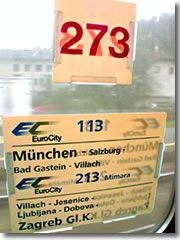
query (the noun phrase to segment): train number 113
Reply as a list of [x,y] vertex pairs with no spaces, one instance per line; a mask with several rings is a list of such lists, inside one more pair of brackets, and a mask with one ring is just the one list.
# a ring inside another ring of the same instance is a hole
[[80,132],[100,132],[104,130],[105,131],[109,130],[108,129],[108,125],[110,124],[110,121],[106,120],[102,121],[104,120],[92,120],[84,121],[82,120],[78,122],[78,124],[80,127]]

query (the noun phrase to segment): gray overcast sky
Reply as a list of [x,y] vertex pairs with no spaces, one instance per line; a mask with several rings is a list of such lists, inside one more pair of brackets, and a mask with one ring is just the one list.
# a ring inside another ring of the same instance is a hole
[[[37,46],[49,48],[52,46],[53,36],[54,14],[54,0],[0,0],[0,29],[1,33],[0,42],[0,49],[29,49]],[[125,0],[123,1],[137,3],[137,20],[144,18],[149,19],[153,16],[158,16],[164,12],[171,13],[175,13],[175,2],[172,0],[131,0],[127,1]]]

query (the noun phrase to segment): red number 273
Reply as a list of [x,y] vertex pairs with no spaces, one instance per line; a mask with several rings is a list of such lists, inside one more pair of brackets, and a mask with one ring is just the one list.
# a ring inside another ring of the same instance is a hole
[[[66,22],[62,25],[61,32],[63,33],[63,37],[61,41],[60,42],[60,53],[62,54],[79,55],[83,55],[83,44],[79,43],[83,36],[83,29],[79,23],[72,21],[68,21],[70,22]],[[124,58],[128,56],[129,51],[129,47],[127,43],[129,39],[129,34],[127,30],[125,28],[121,27],[116,27],[111,30],[110,37],[112,42],[115,47],[109,47],[109,55],[116,58]],[[86,24],[86,28],[93,40],[89,53],[90,56],[102,56],[102,48],[100,43],[105,34],[108,32],[108,26],[104,25],[96,24],[87,23],[89,24]],[[68,33],[68,28],[74,28],[76,32],[74,36]],[[116,39],[116,35],[117,33],[121,33],[123,34],[123,38],[118,40]],[[76,42],[77,44],[76,48],[71,48]],[[120,52],[116,52],[115,46],[119,51]],[[94,32],[98,30],[98,35]]]

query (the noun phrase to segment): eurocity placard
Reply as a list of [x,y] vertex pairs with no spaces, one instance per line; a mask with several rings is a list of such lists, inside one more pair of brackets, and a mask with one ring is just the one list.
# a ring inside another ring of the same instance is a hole
[[86,1],[82,0],[55,0],[55,16],[54,39],[54,59],[53,82],[63,82],[67,83],[76,82],[92,83],[131,84],[134,52],[134,34],[136,14],[136,4],[135,4],[113,0],[90,0]]
[[3,117],[4,146],[8,185],[9,206],[12,232],[17,233],[28,233],[73,227],[105,221],[135,216],[151,212],[154,204],[156,190],[162,159],[166,113],[127,113],[125,114],[94,114],[62,115],[11,117]]

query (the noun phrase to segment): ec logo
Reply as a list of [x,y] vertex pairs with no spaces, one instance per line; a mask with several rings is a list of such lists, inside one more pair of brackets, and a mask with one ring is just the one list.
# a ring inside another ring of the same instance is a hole
[[33,122],[22,122],[17,125],[17,127],[11,132],[16,136],[20,136],[32,134],[33,135],[37,135],[46,133],[48,131],[37,131],[38,128],[43,125],[49,125],[54,123],[50,122],[35,122],[37,123]]
[[25,178],[20,181],[16,186],[16,188],[19,188],[17,189],[22,190],[34,188],[39,188],[47,186],[42,184],[40,186],[39,183],[43,180],[47,180],[52,178],[50,177],[40,177],[38,178]]
[[158,121],[156,120],[158,119],[152,118],[149,118],[145,119],[134,119],[133,121],[141,123],[138,125],[140,126],[135,127],[141,129],[145,129],[144,130],[148,128],[152,128],[156,129],[160,127],[160,125]]

